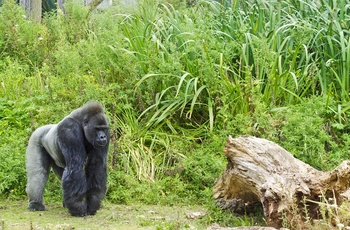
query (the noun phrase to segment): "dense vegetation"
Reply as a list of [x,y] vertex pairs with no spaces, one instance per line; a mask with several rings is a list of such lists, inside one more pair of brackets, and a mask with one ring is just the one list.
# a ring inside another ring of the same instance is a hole
[[[211,189],[214,181],[223,171],[226,163],[222,152],[227,135],[235,136],[249,134],[275,141],[302,160],[321,170],[328,170],[349,157],[350,78],[350,15],[349,0],[317,1],[273,0],[234,0],[231,4],[212,1],[193,1],[190,5],[180,1],[167,1],[146,0],[135,6],[116,5],[106,11],[90,13],[84,8],[71,2],[66,3],[67,15],[46,14],[41,25],[27,20],[21,7],[8,0],[0,9],[0,193],[2,198],[21,199],[25,198],[25,150],[28,139],[34,129],[44,124],[57,122],[71,111],[91,99],[100,101],[106,108],[112,127],[112,140],[109,158],[109,183],[108,200],[117,203],[141,202],[151,204],[195,203],[212,206]],[[60,200],[59,182],[52,176],[46,194],[47,199]],[[218,210],[210,214],[208,221],[218,221],[224,214]]]

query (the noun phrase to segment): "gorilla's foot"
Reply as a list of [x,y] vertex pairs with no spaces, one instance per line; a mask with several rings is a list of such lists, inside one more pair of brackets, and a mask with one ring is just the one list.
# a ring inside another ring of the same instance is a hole
[[70,212],[71,215],[77,217],[83,217],[87,215],[86,213],[76,212]]
[[86,214],[91,215],[95,215],[97,211],[88,211],[88,213]]
[[46,211],[46,210],[45,206],[41,203],[37,202],[30,202],[28,206],[28,210],[33,211]]

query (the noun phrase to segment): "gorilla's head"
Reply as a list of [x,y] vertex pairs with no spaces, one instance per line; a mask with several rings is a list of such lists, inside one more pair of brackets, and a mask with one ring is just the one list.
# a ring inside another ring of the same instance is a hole
[[109,128],[107,123],[105,121],[107,120],[94,116],[96,117],[91,118],[88,122],[84,123],[84,128],[83,126],[85,136],[89,143],[90,143],[95,147],[93,148],[104,147],[108,143],[109,135]]
[[109,129],[108,120],[104,113],[102,106],[99,103],[95,102],[90,102],[92,103],[88,103],[81,109],[85,110],[84,113],[85,115],[82,123],[85,136],[88,142],[92,144],[94,148],[96,148],[103,147],[107,145],[109,141]]

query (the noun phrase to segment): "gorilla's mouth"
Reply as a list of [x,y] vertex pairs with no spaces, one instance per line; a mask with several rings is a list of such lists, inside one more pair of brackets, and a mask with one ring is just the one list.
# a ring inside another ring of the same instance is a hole
[[107,142],[107,140],[102,140],[104,141],[96,141],[96,146],[102,147],[106,146]]

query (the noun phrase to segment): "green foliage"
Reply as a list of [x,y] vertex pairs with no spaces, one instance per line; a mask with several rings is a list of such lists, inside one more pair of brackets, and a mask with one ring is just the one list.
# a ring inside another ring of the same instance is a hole
[[[212,102],[208,91],[205,85],[200,85],[199,78],[194,78],[189,75],[189,73],[185,73],[180,77],[178,77],[179,82],[176,88],[172,86],[163,90],[155,95],[155,103],[141,113],[140,117],[150,112],[150,110],[155,110],[154,115],[149,120],[147,126],[158,125],[162,123],[167,123],[170,129],[174,130],[174,127],[170,124],[174,122],[166,121],[171,117],[175,115],[177,117],[184,118],[187,120],[193,120],[200,124],[209,120],[210,131],[212,131],[214,122]],[[145,75],[137,84],[138,87],[149,78],[156,77],[161,77],[163,76],[151,75]],[[196,101],[204,97],[208,100],[207,105]],[[207,107],[207,115],[201,114],[202,108],[200,107]],[[185,123],[181,119],[179,123]],[[177,76],[168,76],[172,78]]]
[[15,197],[23,196],[23,189],[25,185],[25,167],[23,167],[24,155],[22,151],[25,147],[25,141],[29,133],[25,126],[29,120],[30,107],[28,103],[20,106],[27,106],[27,110],[23,110],[19,105],[18,107],[13,103],[0,99],[0,126],[3,127],[0,131],[1,140],[0,149],[2,159],[0,163],[0,192],[1,196],[8,196],[12,195]]
[[22,8],[11,1],[6,1],[0,9],[0,29],[1,33],[0,38],[0,57],[1,63],[6,57],[10,57],[16,60],[16,59],[25,66],[33,67],[41,64],[46,58],[48,50],[44,39],[46,36],[46,28],[41,25],[25,19],[25,13]]
[[209,213],[208,211],[208,215],[205,216],[202,221],[207,225],[211,224],[212,223],[220,223],[220,226],[227,226],[225,227],[234,226],[263,226],[265,225],[264,220],[262,214],[262,210],[256,210],[256,212],[251,214],[251,215],[246,214],[242,215],[237,215],[227,210],[223,210],[217,206],[213,201],[208,207]]
[[148,127],[143,124],[138,122],[128,107],[123,113],[123,119],[117,118],[116,125],[119,134],[117,156],[112,155],[109,182],[109,198],[115,202],[130,203],[137,197],[140,201],[150,204],[174,204],[180,202],[190,203],[193,202],[198,203],[205,202],[211,195],[210,188],[214,178],[218,177],[221,170],[224,166],[224,162],[221,153],[215,150],[219,145],[221,149],[221,142],[207,143],[213,146],[211,151],[207,148],[197,148],[196,139],[192,137],[197,133],[187,131],[187,135],[183,133],[170,134],[167,130],[158,129],[155,131],[150,131]]
[[292,153],[299,159],[312,165],[313,167],[324,170],[329,170],[335,167],[335,164],[330,164],[331,157],[330,156],[332,152],[337,151],[335,142],[334,142],[331,131],[327,125],[328,112],[329,112],[324,100],[315,98],[313,98],[304,103],[278,112],[277,118],[285,123],[280,131],[279,137],[281,145],[285,147],[288,151]]

